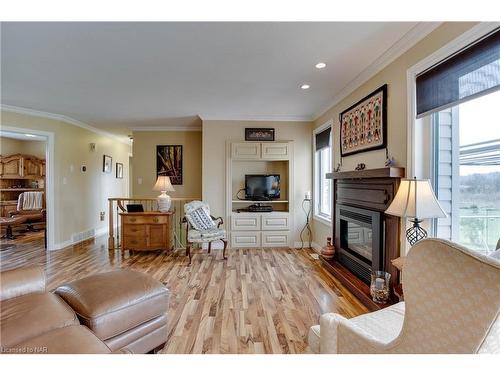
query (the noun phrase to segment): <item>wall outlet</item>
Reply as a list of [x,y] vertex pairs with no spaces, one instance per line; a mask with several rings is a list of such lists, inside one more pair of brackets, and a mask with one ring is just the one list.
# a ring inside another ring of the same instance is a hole
[[105,212],[100,212],[100,221],[104,221],[105,219]]

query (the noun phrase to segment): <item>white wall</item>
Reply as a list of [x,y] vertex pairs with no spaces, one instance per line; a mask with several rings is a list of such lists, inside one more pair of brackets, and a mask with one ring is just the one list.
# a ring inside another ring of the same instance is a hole
[[[54,133],[55,143],[55,166],[53,171],[54,177],[55,199],[55,210],[54,214],[55,222],[55,243],[58,248],[71,243],[72,235],[90,230],[105,231],[108,223],[107,219],[108,197],[128,196],[128,163],[131,150],[130,146],[119,142],[113,138],[70,124],[58,120],[2,111],[1,116],[1,126],[13,127]],[[113,160],[112,174],[102,172],[103,154],[112,156]],[[115,179],[116,168],[116,161],[124,164],[124,179]],[[80,167],[84,162],[87,167],[87,173],[80,173]],[[106,212],[105,221],[100,221],[99,216],[100,211]],[[93,153],[90,149],[90,143],[96,143],[96,149]]]

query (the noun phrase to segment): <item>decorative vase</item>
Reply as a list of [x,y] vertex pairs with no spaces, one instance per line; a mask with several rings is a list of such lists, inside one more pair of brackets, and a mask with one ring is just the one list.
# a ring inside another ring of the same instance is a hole
[[327,237],[327,242],[326,246],[322,248],[321,253],[322,257],[326,259],[331,259],[334,257],[335,253],[335,248],[332,244],[332,239],[331,237]]
[[389,296],[389,282],[392,275],[388,273],[383,271],[374,271],[371,276],[371,280],[370,291],[372,298],[373,302],[384,304],[388,302]]
[[170,208],[171,204],[171,197],[166,194],[166,192],[162,191],[162,194],[157,197],[158,207],[159,211],[162,212],[168,212]]

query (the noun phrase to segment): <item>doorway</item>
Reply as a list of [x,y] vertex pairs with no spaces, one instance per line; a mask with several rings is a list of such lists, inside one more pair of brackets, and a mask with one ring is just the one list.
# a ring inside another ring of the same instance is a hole
[[2,242],[0,246],[2,250],[15,248],[19,244],[33,244],[49,250],[54,249],[54,197],[53,170],[54,137],[52,133],[29,129],[25,129],[2,126],[0,133],[0,152],[1,156],[0,169],[0,213]]

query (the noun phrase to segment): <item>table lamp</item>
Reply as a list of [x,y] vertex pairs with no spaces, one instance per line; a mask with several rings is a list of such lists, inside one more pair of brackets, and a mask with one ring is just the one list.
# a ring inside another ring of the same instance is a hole
[[401,183],[394,199],[388,208],[385,213],[391,215],[410,219],[413,224],[406,232],[406,237],[408,241],[412,246],[417,242],[427,237],[427,233],[425,229],[420,226],[422,219],[437,218],[445,218],[446,214],[440,205],[435,195],[429,180],[427,179],[414,179],[402,179]]
[[154,191],[161,191],[161,194],[157,197],[159,212],[165,212],[169,211],[171,204],[171,197],[165,193],[168,192],[175,191],[171,183],[169,176],[158,176],[155,184],[153,188]]

